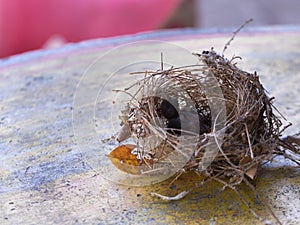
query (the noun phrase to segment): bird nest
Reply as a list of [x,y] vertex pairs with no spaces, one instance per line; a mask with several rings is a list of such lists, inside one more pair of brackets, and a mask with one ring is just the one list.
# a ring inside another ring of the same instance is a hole
[[190,157],[183,167],[183,171],[193,170],[200,171],[207,176],[222,177],[229,177],[229,184],[238,184],[247,179],[255,179],[257,169],[263,162],[270,161],[277,155],[283,155],[299,165],[299,140],[297,136],[281,138],[282,132],[286,129],[283,125],[279,116],[274,113],[277,109],[272,105],[273,98],[269,98],[256,73],[252,74],[239,69],[233,61],[236,57],[230,60],[219,55],[213,50],[194,55],[199,58],[199,64],[155,72],[146,71],[144,77],[138,82],[126,90],[130,90],[135,85],[139,86],[121,117],[123,126],[117,138],[121,142],[128,138],[133,136],[137,144],[133,152],[139,161],[138,165],[145,165],[142,170],[150,170],[155,168],[155,164],[164,160],[170,153],[179,148],[184,151],[185,147]]
[[[130,137],[135,139],[135,145],[124,145],[113,150],[108,156],[112,159],[118,158],[116,166],[127,173],[136,174],[146,174],[157,169],[162,166],[174,167],[178,174],[188,171],[194,171],[205,177],[202,181],[215,180],[232,189],[243,181],[250,186],[257,175],[257,170],[263,163],[272,161],[276,156],[280,155],[292,161],[298,166],[300,165],[300,135],[282,137],[283,131],[291,124],[283,125],[283,117],[273,105],[273,99],[268,96],[256,73],[249,73],[238,68],[235,62],[236,56],[229,60],[212,50],[194,54],[199,60],[198,65],[191,65],[152,72],[148,71],[142,72],[141,79],[133,85],[122,91],[131,96],[131,99],[120,117],[122,127],[116,139],[121,143]],[[177,200],[189,192],[185,191],[174,197],[163,196],[155,193],[154,194],[166,200]]]

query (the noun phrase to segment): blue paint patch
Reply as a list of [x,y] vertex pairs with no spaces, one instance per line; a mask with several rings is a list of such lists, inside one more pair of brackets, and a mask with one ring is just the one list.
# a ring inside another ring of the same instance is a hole
[[73,153],[65,156],[61,159],[50,162],[45,162],[40,164],[28,166],[27,168],[21,169],[12,173],[5,181],[0,180],[0,193],[16,191],[23,190],[23,191],[30,190],[39,190],[42,186],[69,175],[81,173],[90,169],[84,162],[83,158],[81,153]]

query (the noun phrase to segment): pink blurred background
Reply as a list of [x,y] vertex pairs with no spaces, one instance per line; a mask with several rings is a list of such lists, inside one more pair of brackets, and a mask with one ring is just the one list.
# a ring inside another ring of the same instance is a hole
[[3,57],[42,47],[52,42],[76,42],[87,39],[120,35],[129,34],[156,29],[160,27],[171,15],[181,0],[0,0],[0,57]]
[[255,21],[247,26],[259,26],[284,24],[293,25],[300,25],[300,0],[253,0],[249,1],[233,0],[123,0],[0,0],[0,58],[40,48],[58,47],[67,42],[76,42],[89,39],[109,37],[118,35],[131,34],[164,28],[163,29],[184,27],[211,28],[220,28],[229,27],[232,29],[236,28],[249,18],[253,18]]

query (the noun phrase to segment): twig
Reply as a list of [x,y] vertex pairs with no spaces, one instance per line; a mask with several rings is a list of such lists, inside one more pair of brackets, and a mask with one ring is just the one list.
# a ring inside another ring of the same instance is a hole
[[226,43],[222,52],[222,55],[223,57],[226,50],[230,44],[234,39],[237,34],[238,34],[240,30],[244,28],[247,24],[253,21],[253,19],[248,19],[245,23],[240,26],[234,33],[233,31],[233,35],[227,43]]
[[190,191],[183,191],[177,195],[172,197],[163,195],[153,192],[152,191],[151,195],[158,197],[163,200],[168,201],[172,201],[181,199],[186,196],[189,192]]

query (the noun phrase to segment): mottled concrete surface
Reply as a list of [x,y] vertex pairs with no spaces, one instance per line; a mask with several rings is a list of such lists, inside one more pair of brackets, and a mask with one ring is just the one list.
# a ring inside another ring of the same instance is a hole
[[[111,147],[95,143],[95,134],[90,133],[94,121],[91,112],[95,107],[90,105],[97,100],[98,96],[90,99],[92,92],[97,91],[105,96],[105,91],[99,91],[107,79],[106,68],[116,63],[128,60],[128,55],[121,54],[92,74],[95,80],[82,78],[86,71],[91,72],[90,65],[107,51],[121,44],[148,39],[165,40],[194,52],[213,47],[220,52],[231,34],[203,34],[197,31],[186,31],[155,34],[146,34],[118,39],[91,41],[54,50],[29,53],[0,61],[0,224],[222,224],[262,224],[247,209],[235,194],[229,190],[221,191],[221,186],[215,183],[196,189],[182,200],[168,203],[155,198],[150,195],[152,191],[170,195],[174,195],[194,185],[198,178],[193,174],[186,174],[180,178],[170,187],[170,180],[150,186],[134,187],[119,185],[105,179],[101,173],[107,162],[90,158],[97,153],[101,160]],[[300,119],[299,115],[300,109],[299,90],[300,74],[300,29],[270,28],[265,31],[261,30],[240,34],[232,44],[226,54],[230,58],[233,54],[242,56],[243,60],[237,62],[240,67],[249,71],[257,71],[270,95],[276,97],[276,106],[294,125],[286,134],[299,132]],[[286,169],[280,168],[291,164],[279,158],[274,166],[260,169],[257,181],[257,191],[264,199],[264,203],[254,198],[249,189],[243,185],[239,188],[255,211],[264,218],[275,221],[266,206],[267,204],[283,224],[300,224],[300,170],[293,168]],[[109,136],[113,132],[110,125],[102,121],[97,126],[99,139]],[[157,54],[160,58],[160,50],[155,48],[145,51],[139,47],[137,55]],[[103,104],[99,110],[100,115],[110,113],[104,103],[110,99],[100,97]],[[117,86],[124,81],[115,78],[105,88]],[[78,95],[77,87],[84,90]],[[74,99],[80,106],[73,103]],[[89,154],[90,148],[93,153]]]

